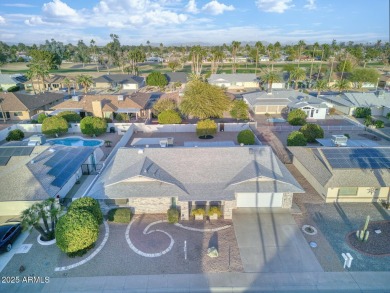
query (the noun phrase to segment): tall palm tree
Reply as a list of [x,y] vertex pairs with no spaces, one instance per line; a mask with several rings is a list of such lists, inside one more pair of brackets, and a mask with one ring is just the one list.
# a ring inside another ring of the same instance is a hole
[[297,45],[298,45],[298,69],[300,66],[300,61],[303,50],[304,49],[306,45],[304,41],[302,40],[300,40]]
[[328,82],[326,80],[322,79],[317,81],[314,88],[317,89],[317,95],[318,97],[321,93],[321,92],[326,90],[330,87],[328,87]]
[[349,89],[350,89],[351,86],[349,81],[345,79],[341,79],[337,81],[336,82],[334,86],[334,88],[339,90],[340,94],[343,91],[345,91]]
[[318,42],[315,42],[313,46],[312,60],[310,70],[309,78],[312,79],[312,72],[314,63],[315,55],[316,50],[320,47],[319,46]]
[[268,89],[272,90],[272,84],[276,82],[280,82],[281,80],[280,76],[275,72],[271,71],[269,71],[269,72],[262,76],[262,79],[268,83]]
[[328,83],[330,83],[333,71],[334,62],[335,58],[336,57],[332,56],[330,57],[331,61],[331,65],[330,72],[329,76]]
[[264,47],[262,43],[262,42],[259,41],[255,43],[256,52],[255,63],[256,61],[255,70],[255,74],[257,74],[258,65],[259,61],[259,54],[264,52]]
[[233,41],[231,45],[231,51],[233,59],[232,69],[232,73],[236,73],[236,68],[237,64],[236,63],[236,59],[237,53],[240,47],[241,43],[242,42],[234,41]]
[[199,76],[201,75],[202,69],[203,58],[206,56],[206,52],[201,46],[197,45],[192,47],[190,53],[190,58],[192,62],[192,73],[193,73]]
[[220,49],[216,48],[215,48],[211,50],[211,73],[217,73],[218,69],[218,66],[220,62],[222,62],[223,59],[225,55]]
[[[34,84],[34,79],[36,76],[36,74],[34,70],[30,67],[30,69],[26,72],[26,76],[31,82],[34,94],[36,95],[36,92]],[[39,83],[38,86],[40,87]]]
[[82,85],[84,89],[84,93],[86,94],[87,93],[89,88],[92,86],[93,82],[93,77],[88,75],[84,75],[82,74],[78,76],[77,75],[76,81],[77,79],[77,83]]
[[295,85],[295,89],[298,89],[298,83],[301,81],[305,80],[306,76],[306,72],[305,69],[301,69],[298,67],[291,71],[290,75],[290,79],[294,81]]
[[90,48],[92,53],[94,57],[94,60],[96,64],[96,68],[97,72],[99,72],[98,59],[99,59],[96,53],[97,48],[96,43],[93,39],[91,39],[90,44]]
[[73,83],[72,79],[71,81],[67,76],[65,79],[64,77],[63,84],[67,87],[68,95],[72,94],[70,93],[71,87],[71,86]]

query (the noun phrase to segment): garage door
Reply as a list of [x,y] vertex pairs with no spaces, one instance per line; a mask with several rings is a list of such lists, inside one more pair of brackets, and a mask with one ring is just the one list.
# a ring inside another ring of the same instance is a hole
[[237,194],[237,207],[281,207],[282,203],[283,193],[241,193]]

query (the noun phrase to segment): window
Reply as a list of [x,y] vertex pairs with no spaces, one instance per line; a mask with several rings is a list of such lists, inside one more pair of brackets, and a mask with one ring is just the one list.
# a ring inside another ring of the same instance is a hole
[[320,113],[319,112],[318,108],[316,111],[316,114]]
[[18,116],[23,116],[23,113],[21,112],[14,112],[13,115],[17,117]]
[[339,190],[338,195],[341,196],[356,196],[358,191],[358,187],[343,187],[339,188]]

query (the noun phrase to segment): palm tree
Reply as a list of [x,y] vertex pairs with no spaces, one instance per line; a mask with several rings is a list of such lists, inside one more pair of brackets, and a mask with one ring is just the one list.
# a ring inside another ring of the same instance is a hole
[[73,81],[71,81],[67,76],[65,79],[64,77],[63,84],[67,87],[68,95],[72,94],[70,93],[71,87],[72,83],[73,85]]
[[302,40],[300,40],[297,45],[298,45],[298,69],[300,66],[300,61],[302,53],[303,50],[306,45],[304,41]]
[[80,74],[82,75],[77,76],[77,83],[81,84],[82,85],[84,89],[84,93],[86,94],[88,90],[91,86],[93,84],[93,80],[92,76],[86,75]]
[[198,45],[192,47],[190,53],[190,58],[192,62],[192,73],[193,73],[199,76],[201,75],[203,59],[206,55],[206,51],[200,46]]
[[298,89],[298,82],[301,81],[305,80],[306,76],[306,72],[305,69],[301,69],[298,67],[291,71],[290,75],[290,79],[294,81],[295,85],[295,89]]
[[319,96],[320,95],[322,91],[324,91],[328,89],[328,82],[326,80],[322,79],[317,81],[314,88],[317,89],[317,96]]
[[329,84],[332,76],[334,63],[335,57],[333,56],[330,57],[331,61],[331,65],[329,77],[328,82]]
[[242,42],[234,41],[233,40],[231,47],[231,51],[233,59],[232,69],[232,73],[236,73],[236,65],[237,67],[236,61],[237,51],[239,50],[241,43]]
[[215,48],[211,50],[211,73],[217,73],[218,69],[218,65],[223,59],[225,55],[220,49],[216,48]]
[[91,38],[90,44],[90,48],[92,52],[94,57],[94,61],[96,62],[96,66],[97,72],[99,72],[98,59],[96,52],[97,46],[96,47],[96,42],[92,39]]
[[264,47],[262,43],[262,42],[259,41],[255,43],[256,52],[255,63],[256,61],[255,70],[255,74],[257,74],[258,65],[259,61],[259,54],[263,52],[264,51]]
[[262,79],[268,83],[268,89],[272,90],[272,84],[276,82],[280,82],[281,80],[280,76],[275,72],[271,71],[262,76]]
[[313,46],[312,60],[310,70],[309,78],[312,79],[312,73],[314,61],[315,55],[316,50],[320,47],[319,46],[318,42],[315,42]]
[[350,82],[348,80],[344,79],[341,79],[337,81],[333,87],[339,90],[340,94],[343,91],[345,91],[349,89],[350,89],[351,85],[350,87]]
[[[36,95],[36,89],[35,91],[34,81],[33,81],[36,76],[36,74],[34,70],[30,67],[30,69],[26,72],[26,76],[31,82],[34,94]],[[39,88],[40,88],[39,82],[38,84]]]

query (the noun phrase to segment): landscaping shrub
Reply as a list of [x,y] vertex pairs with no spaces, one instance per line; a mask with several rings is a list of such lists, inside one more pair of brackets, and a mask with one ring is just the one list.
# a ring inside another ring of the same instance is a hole
[[333,107],[331,108],[329,108],[328,114],[330,115],[334,115],[336,113],[336,109]]
[[58,116],[52,116],[54,117],[49,117],[44,120],[42,124],[42,133],[48,135],[55,135],[55,134],[59,135],[68,131],[68,125],[67,121],[63,118]]
[[82,119],[80,123],[80,127],[81,131],[83,134],[93,136],[93,135],[97,136],[102,134],[106,132],[107,130],[107,123],[103,118],[88,116]]
[[49,117],[44,113],[40,113],[38,116],[37,120],[39,124],[42,124],[45,119]]
[[20,90],[20,87],[18,86],[13,86],[9,88],[6,90],[9,92],[15,92]]
[[168,222],[172,224],[177,223],[179,220],[179,212],[176,208],[172,207],[167,211]]
[[346,133],[343,135],[349,139],[350,137],[351,136],[347,133]]
[[222,213],[220,208],[216,206],[212,206],[212,208],[211,206],[208,212],[208,216],[213,216],[211,215],[217,214],[218,218],[219,217],[223,214]]
[[73,122],[74,123],[80,122],[81,118],[81,116],[75,112],[71,111],[63,111],[56,115],[62,117],[69,123]]
[[287,146],[306,146],[307,144],[307,142],[305,136],[299,131],[293,131],[288,135],[287,142]]
[[323,138],[324,136],[324,132],[322,128],[318,125],[316,124],[308,123],[300,128],[299,130],[304,136],[307,142],[312,142],[310,143],[316,142],[316,139],[319,138]]
[[200,137],[207,137],[208,135],[212,135],[216,133],[217,131],[217,125],[214,120],[206,119],[204,120],[202,120],[198,121],[196,128],[196,134]]
[[112,123],[112,119],[110,118],[105,118],[103,119],[107,122],[105,123]]
[[198,215],[205,215],[205,210],[202,208],[195,208],[197,209],[193,209],[191,212],[192,217],[193,216]]
[[230,115],[234,118],[238,120],[248,120],[249,118],[248,110],[248,106],[245,101],[241,100],[236,100],[232,102],[232,107],[230,111]]
[[354,117],[355,116],[357,118],[368,118],[366,117],[371,116],[371,109],[367,107],[359,107],[355,109]]
[[90,197],[82,197],[72,202],[68,210],[70,211],[75,210],[83,210],[87,211],[93,215],[97,221],[99,225],[103,223],[103,216],[102,211],[101,211],[99,202],[95,199]]
[[149,86],[154,86],[163,87],[167,85],[168,83],[168,81],[165,75],[160,72],[151,72],[146,78],[146,84]]
[[173,110],[168,110],[161,112],[158,116],[158,122],[161,124],[179,124],[183,121],[182,120],[180,116],[179,113]]
[[118,122],[123,121],[129,121],[129,116],[125,113],[117,113],[115,116],[115,118]]
[[129,223],[131,219],[131,210],[128,208],[114,208],[116,209],[111,209],[108,213],[108,221],[119,223]]
[[86,210],[73,210],[59,218],[58,222],[55,229],[56,241],[57,246],[64,252],[72,256],[84,254],[88,249],[92,248],[94,243],[97,241],[99,233],[99,226],[94,216]]
[[384,121],[380,120],[376,120],[375,123],[375,127],[378,128],[384,128]]
[[299,109],[295,109],[288,113],[288,115],[287,120],[290,125],[302,125],[306,124],[306,120],[307,116],[305,112],[303,110]]
[[254,145],[255,143],[255,137],[252,131],[248,129],[247,130],[243,130],[238,133],[237,138],[239,144],[243,143],[245,145]]
[[25,135],[24,136],[24,132],[19,129],[15,129],[10,131],[9,132],[6,138],[6,141],[19,141],[23,139]]
[[30,120],[30,124],[38,124],[38,120],[32,119]]
[[372,116],[367,116],[366,118],[365,116],[364,122],[363,122],[366,127],[370,126],[374,124],[374,119],[373,121]]

